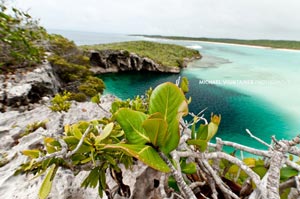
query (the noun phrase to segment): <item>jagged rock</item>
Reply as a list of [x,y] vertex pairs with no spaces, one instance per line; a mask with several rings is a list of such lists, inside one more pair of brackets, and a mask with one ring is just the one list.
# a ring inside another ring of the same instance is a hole
[[[0,145],[0,154],[7,154],[8,163],[1,167],[0,168],[0,192],[1,198],[27,199],[38,198],[38,191],[41,185],[42,178],[33,178],[33,175],[20,175],[14,176],[13,174],[20,164],[26,161],[26,157],[21,154],[22,150],[35,148],[41,144],[42,144],[44,136],[54,136],[62,133],[64,124],[69,123],[74,123],[80,120],[90,120],[102,117],[108,113],[103,111],[95,104],[90,102],[80,103],[73,103],[68,113],[63,114],[61,113],[53,112],[48,108],[49,104],[39,106],[30,111],[26,111],[21,113],[16,111],[8,111],[0,114],[0,138],[2,143]],[[59,169],[58,174],[56,175],[51,194],[49,198],[69,199],[70,198],[80,199],[89,198],[99,198],[97,189],[84,189],[80,187],[81,183],[88,173],[86,172],[81,172],[76,176],[67,169]],[[25,130],[27,125],[38,121],[42,121],[47,119],[46,129],[40,128],[24,137],[20,138],[20,134]],[[102,96],[102,104],[108,111],[114,98],[112,95]]]
[[[143,71],[141,70],[150,71],[162,72],[175,73],[179,73],[181,68],[179,67],[168,67],[157,63],[151,59],[145,57],[141,57],[134,53],[130,53],[126,51],[118,50],[120,51],[114,50],[103,50],[99,51],[90,51],[90,62],[92,66],[91,71],[97,74],[110,72],[127,71]],[[184,62],[182,67],[186,67],[187,62]]]
[[0,103],[1,105],[0,110],[4,111],[6,105],[13,108],[17,108],[21,106],[26,106],[30,103],[35,103],[39,102],[42,97],[47,96],[51,96],[57,93],[60,87],[60,84],[55,75],[50,64],[49,63],[45,63],[33,69],[16,69],[13,74],[5,74],[0,75],[0,86],[1,84],[0,93]]

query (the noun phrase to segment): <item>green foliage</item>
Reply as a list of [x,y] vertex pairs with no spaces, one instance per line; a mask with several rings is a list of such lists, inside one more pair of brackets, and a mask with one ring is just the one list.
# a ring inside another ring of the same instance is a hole
[[73,41],[71,41],[60,35],[55,34],[51,34],[50,36],[49,34],[49,49],[47,49],[56,55],[59,55],[63,57],[69,57],[71,53],[72,54],[77,54],[79,53],[79,49],[78,51],[77,47]]
[[130,108],[130,109],[145,113],[149,112],[148,111],[149,100],[150,96],[149,94],[151,94],[152,90],[148,90],[146,93],[146,98],[140,96],[136,96],[133,100],[129,99],[123,101],[119,100],[115,100],[112,104],[111,109],[111,111],[113,114],[117,112],[119,109],[124,108]]
[[[133,100],[119,101],[115,102],[112,108],[114,113],[111,118],[105,118],[88,122],[84,121],[79,122],[72,125],[66,125],[64,129],[64,136],[59,140],[55,138],[46,137],[44,140],[44,148],[40,147],[37,149],[24,150],[22,154],[28,156],[30,160],[20,166],[16,173],[33,173],[39,175],[45,172],[50,165],[55,165],[61,167],[71,168],[76,173],[81,166],[89,166],[90,173],[81,185],[84,187],[98,187],[99,195],[102,196],[104,190],[107,188],[105,176],[108,169],[111,172],[120,172],[119,164],[123,164],[128,168],[132,163],[134,157],[160,172],[170,172],[170,168],[160,156],[162,152],[169,156],[169,152],[177,148],[179,141],[179,122],[188,110],[186,99],[181,89],[174,84],[169,82],[160,85],[153,90],[146,91],[146,97],[137,97]],[[191,174],[195,173],[196,164],[191,162],[187,162],[187,159],[181,159],[182,170],[186,173]],[[63,110],[66,105],[60,105],[68,102],[70,94],[66,93],[63,95],[58,95],[54,98],[55,103],[60,104],[55,109]],[[50,171],[45,179],[45,184],[41,189],[42,196],[45,197],[49,194],[50,183],[48,175],[53,179],[52,170]],[[65,150],[69,152],[64,155],[48,157],[51,154],[60,153]],[[99,97],[93,98],[96,103],[100,102]],[[62,145],[62,139],[66,146]],[[40,162],[36,160],[43,158]]]
[[139,144],[143,145],[150,142],[150,138],[147,135],[143,127],[142,126],[143,122],[147,119],[147,115],[142,112],[136,111],[126,108],[121,108],[115,115],[116,119],[124,131],[128,142],[130,144]]
[[180,87],[184,93],[190,92],[189,91],[189,82],[187,78],[186,77],[182,77],[181,84],[180,82]]
[[98,104],[102,103],[101,102],[101,94],[99,93],[91,98],[91,102]]
[[42,184],[38,195],[39,195],[39,199],[46,199],[50,192],[51,191],[53,179],[57,170],[57,166],[55,164],[53,165],[52,165],[50,169],[49,170],[49,171],[45,177],[45,178]]
[[127,153],[127,154],[136,158],[143,162],[149,166],[159,171],[165,172],[169,172],[171,170],[170,169],[167,165],[161,158],[157,152],[153,147],[147,145],[131,144],[117,144],[113,145],[107,145],[106,148],[111,149],[116,149],[121,150]]
[[163,118],[168,124],[167,133],[165,136],[165,143],[161,150],[167,154],[168,153],[176,148],[179,142],[180,137],[179,128],[179,120],[188,113],[188,107],[186,99],[183,93],[175,84],[169,83],[165,83],[156,87],[151,96],[149,106],[149,114],[153,114],[158,112],[162,114]]
[[221,115],[213,115],[212,113],[211,117],[211,121],[207,124],[201,124],[197,132],[193,127],[192,130],[192,139],[200,140],[204,140],[208,141],[217,133],[218,127],[220,123],[221,119]]
[[27,135],[35,131],[39,128],[43,128],[46,129],[46,123],[49,121],[47,120],[43,120],[45,121],[36,122],[27,125],[25,130],[20,136],[22,137]]
[[112,147],[122,149],[155,169],[166,172],[166,168],[168,168],[164,162],[156,152],[161,151],[167,154],[176,148],[179,143],[179,121],[181,117],[187,114],[187,105],[185,97],[183,93],[175,84],[169,83],[164,83],[155,88],[151,94],[149,106],[149,115],[139,111],[132,110],[128,108],[122,108],[114,114],[117,121],[121,126],[125,133],[128,144],[117,145]]
[[[102,195],[103,190],[106,188],[106,182],[105,175],[107,168],[117,172],[121,171],[117,164],[124,164],[128,168],[132,163],[132,158],[120,151],[113,150],[106,146],[114,145],[120,143],[124,136],[122,130],[119,125],[113,123],[108,119],[104,119],[102,120],[96,120],[89,122],[82,121],[72,125],[66,125],[64,129],[64,135],[62,138],[67,146],[67,150],[71,151],[75,149],[82,138],[83,134],[89,129],[88,133],[84,139],[82,144],[76,152],[77,153],[72,154],[70,158],[59,158],[55,157],[46,159],[42,161],[34,161],[38,158],[44,157],[47,154],[51,154],[62,151],[62,147],[59,141],[50,137],[46,137],[44,140],[45,149],[40,148],[38,149],[24,150],[22,153],[31,159],[26,163],[21,165],[16,174],[20,173],[34,173],[39,175],[45,172],[50,165],[54,165],[71,169],[75,172],[74,170],[76,166],[87,165],[91,165],[91,172],[83,182],[82,187],[96,187],[98,184],[99,195]],[[56,173],[51,169],[47,175],[39,192],[42,193],[41,198],[45,198],[49,193],[49,186]]]
[[98,45],[82,46],[83,49],[88,50],[105,50],[109,49],[112,50],[123,50],[131,53],[135,53],[142,57],[147,57],[164,66],[175,67],[182,67],[183,65],[184,59],[190,59],[196,57],[200,57],[199,51],[195,50],[186,48],[178,45],[170,44],[165,44],[153,42],[145,41],[129,41],[131,42],[126,42],[107,44]]
[[71,93],[69,99],[69,100],[73,100],[79,102],[83,102],[87,101],[87,96],[83,93],[79,92],[81,93]]
[[61,95],[62,94],[56,94],[55,96],[51,101],[51,106],[49,107],[52,111],[56,112],[60,112],[64,111],[66,112],[70,109],[71,105],[70,99],[71,93],[67,92],[65,92]]
[[55,71],[58,75],[61,80],[67,83],[75,81],[77,81],[90,75],[91,75],[91,73],[88,68],[88,67],[82,65],[76,64],[69,62],[65,59],[63,57],[57,56],[51,56],[49,59],[50,62],[54,68]]
[[92,97],[100,93],[102,94],[105,88],[104,82],[100,79],[96,77],[88,76],[90,77],[87,77],[86,81],[79,86],[78,89],[80,91],[87,95],[87,96]]
[[12,67],[22,67],[39,63],[42,59],[44,55],[44,50],[42,46],[42,40],[47,39],[47,33],[43,28],[39,26],[37,22],[27,13],[14,8],[9,9],[4,5],[0,5],[0,65],[2,69],[6,70]]

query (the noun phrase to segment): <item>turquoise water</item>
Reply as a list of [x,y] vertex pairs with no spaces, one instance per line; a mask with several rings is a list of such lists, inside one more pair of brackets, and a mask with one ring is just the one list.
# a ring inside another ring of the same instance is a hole
[[[222,114],[222,119],[217,136],[227,140],[235,141],[244,144],[258,148],[263,148],[263,146],[252,139],[246,134],[245,129],[248,128],[255,135],[268,142],[273,134],[278,138],[291,138],[300,133],[300,52],[296,52],[270,49],[207,43],[202,42],[161,40],[154,39],[154,41],[177,44],[190,47],[199,50],[203,57],[202,59],[194,62],[181,72],[180,76],[188,76],[190,83],[190,92],[188,93],[192,98],[192,102],[189,110],[196,113],[204,108],[208,108],[204,115],[209,118],[211,112]],[[165,74],[145,72],[126,72],[128,73],[109,74],[101,75],[105,82],[107,88],[105,92],[114,94],[124,99],[143,94],[150,86],[154,87],[160,83],[167,81],[175,82],[179,75],[177,74]],[[105,43],[117,41],[142,39],[140,37],[136,37],[96,34],[91,37],[91,33],[74,37],[74,33],[69,33],[82,45],[86,39],[88,44],[95,43]],[[202,80],[212,80],[211,84],[206,84]]]

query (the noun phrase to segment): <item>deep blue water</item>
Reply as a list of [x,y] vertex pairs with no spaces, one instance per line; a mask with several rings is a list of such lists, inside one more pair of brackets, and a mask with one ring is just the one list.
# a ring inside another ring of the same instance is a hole
[[[168,81],[175,82],[179,75],[188,77],[190,82],[190,91],[187,95],[192,97],[192,102],[189,107],[190,111],[195,113],[207,107],[205,114],[206,118],[209,118],[211,112],[222,114],[222,119],[217,136],[226,140],[230,140],[258,148],[264,147],[248,136],[245,131],[246,128],[250,129],[253,134],[269,143],[271,135],[276,135],[277,138],[291,138],[300,132],[300,82],[299,78],[300,70],[300,53],[286,51],[219,44],[215,44],[200,42],[194,42],[163,40],[153,40],[166,43],[173,43],[198,49],[203,56],[201,60],[193,62],[179,74],[167,74],[144,72],[129,72],[114,74],[107,74],[99,76],[104,80],[107,88],[105,93],[112,93],[123,99],[130,98],[136,95],[140,95],[151,86],[153,88],[159,84]],[[62,34],[80,44],[106,43],[133,40],[146,39],[139,37],[132,37],[124,35],[74,32],[56,32]],[[237,83],[233,84],[224,83],[220,84],[199,84],[200,80],[234,81],[243,80],[249,80],[254,81],[254,84]]]

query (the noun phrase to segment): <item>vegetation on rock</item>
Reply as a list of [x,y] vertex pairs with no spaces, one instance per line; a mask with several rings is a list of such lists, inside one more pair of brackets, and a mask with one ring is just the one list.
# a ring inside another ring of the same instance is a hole
[[52,111],[57,112],[62,112],[62,111],[66,112],[70,109],[71,105],[70,99],[71,95],[71,93],[66,91],[62,94],[57,94],[52,98],[51,102],[51,106],[49,107]]
[[29,124],[27,125],[25,130],[20,136],[22,137],[27,135],[35,131],[39,128],[43,128],[46,129],[46,123],[48,122],[46,119],[45,121],[41,121],[35,122],[31,124]]
[[[58,167],[63,167],[77,173],[83,169],[91,171],[82,184],[83,187],[97,187],[100,196],[105,192],[110,199],[117,193],[126,198],[131,197],[127,186],[123,184],[120,164],[124,164],[128,169],[134,162],[134,157],[161,173],[159,191],[162,197],[171,197],[175,195],[185,198],[221,198],[225,197],[234,198],[286,198],[296,184],[297,176],[300,170],[299,163],[288,157],[284,154],[300,155],[299,149],[294,146],[300,143],[299,136],[290,141],[278,141],[273,137],[273,146],[263,142],[247,131],[253,137],[263,144],[269,147],[269,151],[261,150],[218,139],[216,144],[210,143],[210,139],[216,135],[222,116],[212,114],[209,122],[203,116],[203,110],[198,114],[188,113],[188,102],[183,91],[187,91],[188,81],[184,77],[180,87],[170,82],[164,83],[149,91],[147,97],[137,97],[133,100],[119,101],[113,102],[111,112],[113,116],[91,121],[83,121],[64,127],[64,135],[59,138],[46,137],[44,141],[44,147],[23,151],[23,154],[29,157],[28,162],[22,164],[16,173],[32,173],[40,175],[48,170],[40,191],[40,198],[46,198],[51,189],[52,182]],[[228,154],[222,152],[222,146],[231,146],[235,150],[245,151],[262,157],[265,159],[245,158],[235,157],[235,152]],[[119,188],[115,189],[107,185],[107,173],[110,173]],[[189,114],[194,118],[189,122],[183,122],[182,117]],[[100,103],[99,99],[94,101]]]
[[182,46],[170,44],[164,44],[155,42],[143,41],[131,41],[129,42],[113,43],[109,44],[95,45],[89,45],[81,46],[82,49],[89,50],[121,50],[126,51],[129,53],[134,53],[142,57],[146,57],[151,59],[157,63],[164,66],[175,67],[182,67],[185,59],[192,59],[196,57],[200,57],[199,51],[195,50],[186,48]]
[[102,93],[105,87],[103,81],[99,79],[93,78],[92,74],[89,70],[89,58],[84,55],[83,51],[77,48],[74,42],[67,39],[60,35],[49,35],[44,28],[41,27],[36,20],[32,19],[30,15],[15,8],[8,9],[5,5],[1,3],[0,22],[0,71],[3,72],[13,71],[20,67],[24,68],[29,67],[39,64],[47,57],[47,58],[53,67],[56,74],[60,79],[63,87],[62,90],[66,90],[74,93],[81,92],[77,95],[73,94],[73,99],[81,101],[84,99],[88,99],[93,94]]
[[48,35],[45,30],[45,29],[38,25],[37,21],[33,19],[28,13],[21,11],[15,8],[8,9],[5,4],[1,4],[0,7],[0,64],[1,70],[8,70],[12,67],[22,67],[30,65],[35,65],[41,62],[43,58],[44,54],[43,42],[45,41]]

